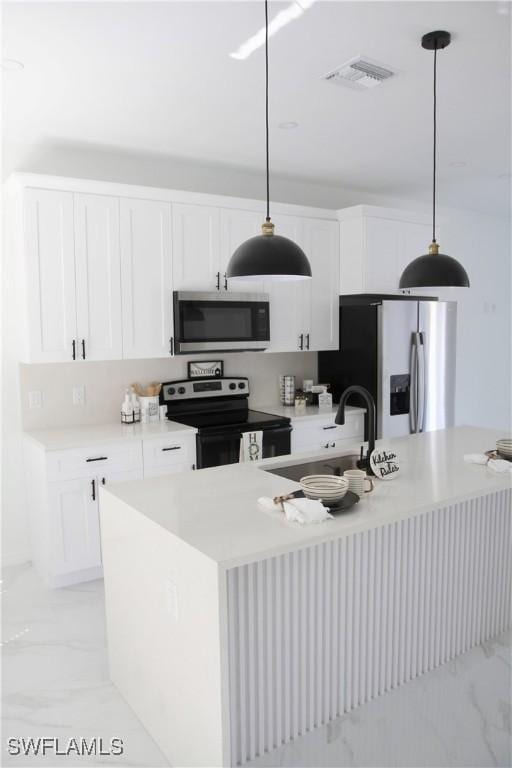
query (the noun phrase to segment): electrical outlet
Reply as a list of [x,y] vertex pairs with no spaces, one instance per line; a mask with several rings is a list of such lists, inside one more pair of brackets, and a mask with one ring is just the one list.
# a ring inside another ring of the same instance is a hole
[[38,409],[43,407],[43,395],[42,391],[35,390],[37,391],[31,391],[28,393],[29,409]]
[[80,385],[78,386],[74,386],[72,392],[73,405],[81,406],[85,405],[85,385]]

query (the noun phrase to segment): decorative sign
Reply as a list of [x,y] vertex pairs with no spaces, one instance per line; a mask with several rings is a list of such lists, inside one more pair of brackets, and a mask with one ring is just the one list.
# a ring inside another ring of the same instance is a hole
[[199,378],[217,378],[223,376],[223,361],[215,360],[217,361],[197,361],[188,363],[188,379]]
[[394,479],[400,470],[399,461],[397,454],[394,450],[387,448],[375,448],[370,457],[370,464],[376,478],[384,480]]

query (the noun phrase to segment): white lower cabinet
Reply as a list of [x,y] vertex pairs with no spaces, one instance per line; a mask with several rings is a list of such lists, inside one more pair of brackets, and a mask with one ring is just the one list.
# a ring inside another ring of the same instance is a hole
[[321,449],[341,449],[352,446],[359,441],[364,441],[364,410],[358,410],[346,414],[345,425],[335,425],[334,420],[334,414],[327,414],[323,416],[313,416],[307,419],[292,419],[291,453],[302,453],[310,450],[315,451]]
[[196,456],[196,447],[195,434],[187,434],[176,437],[171,434],[163,438],[154,439],[143,442],[144,477],[154,477],[195,468]]
[[59,587],[99,578],[103,576],[100,535],[100,489],[110,484],[174,473],[195,468],[195,433],[175,432],[165,436],[126,440],[118,443],[108,443],[57,451],[49,450],[27,438],[25,442],[25,467],[27,482],[31,540],[34,566],[48,587]]
[[54,576],[58,578],[77,571],[85,571],[89,569],[99,569],[101,565],[98,498],[94,486],[98,481],[94,478],[79,478],[60,482],[50,483],[48,487],[48,505],[51,549],[49,555],[53,563],[52,570]]

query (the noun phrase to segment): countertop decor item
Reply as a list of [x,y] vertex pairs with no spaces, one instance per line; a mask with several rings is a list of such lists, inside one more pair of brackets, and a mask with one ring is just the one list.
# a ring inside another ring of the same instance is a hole
[[448,286],[455,287],[469,287],[470,283],[468,276],[463,266],[454,258],[439,252],[439,246],[436,240],[436,162],[437,140],[437,51],[445,48],[451,43],[451,36],[449,32],[443,31],[435,31],[424,35],[421,42],[423,49],[434,51],[433,102],[433,216],[432,241],[429,247],[429,253],[416,258],[406,267],[400,279],[399,285],[401,289],[407,288]]
[[222,360],[215,360],[211,361],[198,361],[188,362],[188,378],[190,379],[194,378],[221,377],[224,375],[224,364]]
[[248,279],[299,280],[311,278],[311,269],[310,264],[304,252],[295,242],[283,236],[274,234],[274,225],[271,221],[269,209],[270,188],[269,153],[269,121],[268,54],[268,2],[265,0],[265,116],[266,138],[266,218],[262,226],[262,234],[251,238],[240,245],[233,254],[227,268],[227,278]]
[[392,448],[380,447],[375,449],[370,456],[370,464],[374,475],[378,478],[384,480],[390,480],[396,477],[400,470],[399,459],[396,452]]

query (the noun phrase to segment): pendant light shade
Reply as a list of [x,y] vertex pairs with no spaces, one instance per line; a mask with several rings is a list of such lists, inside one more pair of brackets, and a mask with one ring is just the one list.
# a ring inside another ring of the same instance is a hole
[[240,245],[233,254],[228,265],[226,273],[228,278],[246,280],[268,279],[275,280],[301,280],[311,278],[311,267],[305,254],[299,246],[288,238],[274,234],[274,225],[271,221],[269,211],[270,186],[269,159],[269,121],[268,98],[268,4],[265,0],[265,116],[266,140],[266,218],[262,226],[262,234],[251,238]]
[[[230,261],[226,276],[244,279],[300,280],[311,277],[311,269],[308,259],[300,247],[290,239],[273,233],[273,224],[269,222],[262,225],[263,233],[244,242],[236,249]],[[264,233],[266,229],[272,229],[269,234]]]
[[412,261],[406,268],[402,274],[399,283],[399,288],[450,287],[469,287],[470,283],[468,276],[463,266],[454,258],[439,252],[439,246],[436,239],[436,171],[437,129],[437,51],[447,47],[451,41],[450,33],[443,31],[436,31],[424,35],[422,39],[422,48],[434,51],[434,75],[433,122],[433,208],[432,241],[429,247],[428,254],[420,256]]
[[469,278],[464,268],[457,260],[452,257],[433,250],[432,245],[439,247],[436,242],[429,246],[429,253],[416,258],[408,265],[402,274],[399,285],[400,288],[429,287],[470,287]]

